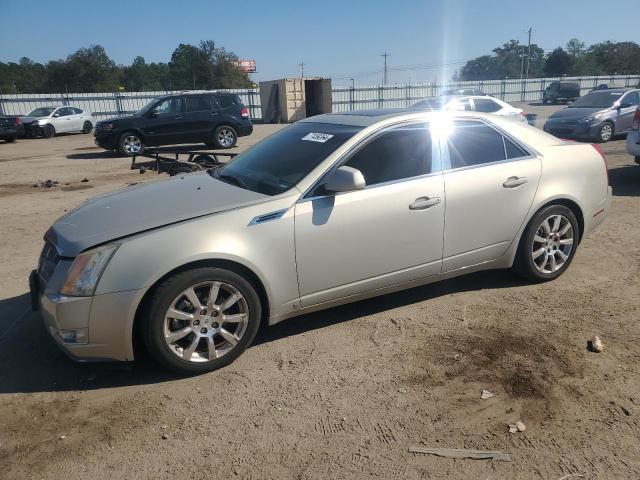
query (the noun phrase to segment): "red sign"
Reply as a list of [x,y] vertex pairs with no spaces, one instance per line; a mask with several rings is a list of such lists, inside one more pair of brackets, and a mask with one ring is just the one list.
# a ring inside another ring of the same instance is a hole
[[256,61],[254,60],[239,60],[234,63],[239,67],[239,68],[245,72],[249,73],[253,73],[257,71],[256,66]]

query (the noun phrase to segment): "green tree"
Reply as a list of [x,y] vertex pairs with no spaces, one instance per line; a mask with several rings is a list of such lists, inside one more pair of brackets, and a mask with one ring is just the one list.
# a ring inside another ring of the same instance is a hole
[[586,52],[586,44],[578,39],[577,38],[573,38],[569,40],[566,46],[566,51],[572,56],[577,59],[582,57]]
[[634,42],[615,42],[607,41],[593,45],[587,50],[587,55],[591,57],[598,68],[600,74],[610,75],[611,74],[637,74],[640,67],[640,45]]
[[566,52],[565,50],[558,46],[546,59],[544,67],[544,75],[552,77],[566,75],[570,73],[574,62],[575,62],[575,57]]
[[171,82],[173,90],[202,89],[208,89],[212,88],[211,81],[211,72],[209,60],[203,51],[192,45],[184,44],[180,44],[173,52],[169,65]]

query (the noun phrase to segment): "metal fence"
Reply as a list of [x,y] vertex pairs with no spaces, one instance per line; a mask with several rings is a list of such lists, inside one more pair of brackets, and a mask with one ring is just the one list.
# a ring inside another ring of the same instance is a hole
[[577,82],[580,86],[582,96],[601,84],[606,84],[611,87],[634,87],[640,83],[640,75],[608,76],[538,78],[521,80],[514,79],[456,82],[450,82],[446,84],[428,83],[407,85],[363,86],[349,86],[333,87],[332,100],[334,112],[368,109],[387,108],[405,108],[424,98],[441,95],[446,91],[467,88],[475,88],[507,102],[523,102],[541,100],[543,91],[551,82],[559,80]]
[[[22,94],[0,95],[0,114],[11,115],[25,115],[36,108],[48,106],[70,105],[92,113],[99,119],[126,115],[134,113],[151,100],[160,96],[179,92],[159,91],[151,91],[149,92],[84,93],[36,94]],[[260,100],[259,89],[232,89],[223,92],[237,93],[250,112],[252,118],[261,118]]]
[[[447,84],[428,83],[418,84],[375,86],[334,86],[332,92],[332,104],[334,112],[382,108],[406,108],[421,99],[442,94],[445,90],[467,88],[477,88],[488,94],[509,102],[540,101],[544,89],[553,81],[561,80],[577,82],[580,86],[582,96],[601,83],[614,87],[637,86],[640,82],[640,75],[550,78],[540,78],[523,80],[515,79],[462,82],[451,82]],[[158,91],[153,92],[79,93],[43,94],[24,94],[0,95],[0,114],[15,115],[24,115],[36,108],[46,106],[71,105],[94,113],[99,119],[130,114],[139,109],[150,100],[159,96],[174,92]],[[245,105],[249,108],[252,120],[262,120],[259,89],[235,89],[223,91],[238,94]]]

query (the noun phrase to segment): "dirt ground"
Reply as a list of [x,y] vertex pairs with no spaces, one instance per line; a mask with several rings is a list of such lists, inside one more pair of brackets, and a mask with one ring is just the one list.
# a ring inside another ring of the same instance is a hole
[[[45,230],[60,214],[89,197],[134,182],[155,180],[156,174],[129,171],[129,160],[99,151],[86,134],[0,144],[0,479],[149,479],[170,478],[328,479],[361,478],[454,479],[558,479],[574,473],[587,480],[640,478],[640,169],[626,153],[623,139],[605,145],[614,197],[608,221],[581,244],[573,264],[561,278],[548,284],[529,285],[502,271],[480,273],[292,319],[260,333],[255,344],[232,365],[214,373],[190,378],[169,376],[145,358],[133,364],[74,364],[49,339],[37,314],[29,310],[27,277],[37,260]],[[499,450],[510,454],[512,461],[458,460],[408,453],[408,446],[420,446]],[[279,127],[257,125],[255,135],[241,139],[238,151]],[[603,339],[606,350],[598,354],[587,351],[586,343],[595,333]],[[526,106],[527,111],[540,114],[540,123],[555,107]],[[509,434],[506,425],[521,419],[527,426],[524,432]],[[50,179],[60,181],[58,188],[32,188],[34,182]],[[496,395],[481,401],[482,388]]]

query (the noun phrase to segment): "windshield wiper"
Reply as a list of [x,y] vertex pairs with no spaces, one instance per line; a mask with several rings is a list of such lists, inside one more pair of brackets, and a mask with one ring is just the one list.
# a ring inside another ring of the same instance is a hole
[[227,182],[225,183],[233,184],[241,188],[249,190],[249,188],[244,180],[238,177],[223,173],[220,173],[219,168],[209,170],[210,175],[221,180]]

